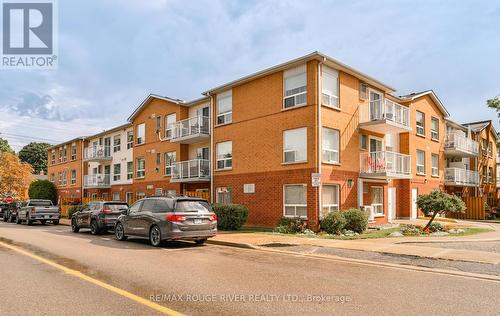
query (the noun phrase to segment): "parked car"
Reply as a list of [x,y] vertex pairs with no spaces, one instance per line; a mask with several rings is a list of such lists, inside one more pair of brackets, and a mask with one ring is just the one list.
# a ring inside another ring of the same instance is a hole
[[217,218],[216,214],[212,212],[210,204],[206,200],[195,198],[180,196],[170,196],[168,197],[153,197],[141,199],[135,203],[126,211],[118,217],[115,227],[115,238],[121,241],[125,240],[130,236],[144,238],[148,238],[151,244],[156,247],[160,245],[162,241],[183,240],[193,240],[198,244],[203,244],[207,239],[216,235],[217,231]]
[[12,203],[8,204],[8,208],[4,211],[4,216],[3,218],[4,222],[9,222],[13,223],[16,220],[17,216],[18,209],[22,206],[22,203],[20,202],[14,202],[16,203]]
[[59,224],[60,214],[58,206],[54,206],[50,200],[34,199],[26,202],[17,212],[16,223],[20,225],[23,221],[28,225],[32,225],[34,221],[40,221],[41,224],[44,224],[48,221],[52,222],[55,226]]
[[6,214],[9,207],[9,204],[4,203],[0,203],[0,217],[6,221],[5,218],[4,214]]
[[72,231],[76,233],[82,228],[90,228],[91,233],[95,235],[107,230],[115,229],[114,228],[116,220],[122,213],[128,209],[128,204],[124,202],[111,201],[107,202],[101,201],[103,202],[92,202],[84,209],[73,214],[71,222]]

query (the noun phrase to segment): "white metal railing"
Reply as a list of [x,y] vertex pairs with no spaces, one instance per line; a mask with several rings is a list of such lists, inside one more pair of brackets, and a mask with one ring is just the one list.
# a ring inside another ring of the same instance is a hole
[[479,143],[467,137],[460,133],[456,132],[454,133],[450,133],[446,135],[445,144],[444,143],[445,149],[456,149],[468,152],[477,155],[479,154]]
[[368,107],[364,106],[360,106],[359,113],[360,111],[360,123],[381,120],[388,120],[406,127],[410,128],[410,113],[408,107],[399,104],[391,101],[387,99],[380,99],[378,100],[370,100]]
[[94,159],[110,159],[111,157],[111,146],[97,145],[98,146],[93,146],[85,148],[84,151],[84,158],[85,160]]
[[171,139],[175,139],[198,134],[209,134],[209,117],[203,116],[196,116],[192,117],[176,122],[170,129]]
[[411,176],[411,156],[403,154],[393,152],[385,151],[376,151],[378,152],[362,153],[360,156],[360,173],[369,174],[378,174],[383,173],[390,174],[396,176]]
[[84,176],[84,187],[105,187],[110,186],[110,175],[106,174],[96,174],[92,175],[88,175]]
[[475,171],[459,168],[453,167],[455,168],[445,168],[445,183],[449,184],[458,185],[479,186],[479,173]]
[[174,179],[182,179],[205,178],[210,178],[210,165],[208,159],[194,159],[192,160],[176,162],[173,166],[173,170],[171,178]]

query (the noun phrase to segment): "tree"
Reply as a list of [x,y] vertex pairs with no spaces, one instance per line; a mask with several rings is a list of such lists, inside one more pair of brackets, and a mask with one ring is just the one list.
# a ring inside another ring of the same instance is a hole
[[427,217],[432,213],[432,217],[424,228],[423,230],[426,231],[434,219],[438,214],[447,213],[460,213],[464,212],[466,208],[465,204],[459,197],[455,195],[451,195],[444,192],[437,190],[431,191],[431,193],[419,196],[417,200],[417,205]]
[[486,102],[488,107],[496,110],[498,116],[500,121],[500,94],[492,99],[487,100]]
[[56,186],[51,182],[47,180],[38,180],[31,183],[29,187],[28,193],[30,199],[44,199],[51,200],[55,206],[58,199]]
[[0,153],[2,152],[6,152],[13,153],[13,151],[8,142],[6,139],[0,138]]
[[22,162],[19,159],[15,154],[7,152],[0,152],[0,193],[7,193],[11,194],[18,199],[24,200],[28,198],[28,188],[33,178],[33,169],[30,164]]
[[47,173],[47,150],[52,146],[47,143],[42,143],[32,142],[22,148],[19,152],[19,158],[24,162],[31,164],[34,170],[35,174],[40,174],[41,170]]

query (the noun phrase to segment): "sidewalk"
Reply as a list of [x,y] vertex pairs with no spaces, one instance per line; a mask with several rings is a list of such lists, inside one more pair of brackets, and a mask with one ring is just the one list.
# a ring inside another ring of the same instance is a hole
[[[444,248],[425,246],[429,243],[446,242],[475,242],[500,241],[500,226],[473,222],[460,221],[453,224],[456,226],[465,226],[488,227],[495,231],[470,236],[454,237],[411,237],[389,238],[369,239],[347,240],[341,240],[290,236],[267,233],[221,232],[216,237],[209,240],[210,243],[231,246],[257,249],[261,249],[266,245],[272,244],[293,245],[301,245],[356,250],[376,252],[390,254],[413,256],[436,259],[454,260],[479,263],[496,264],[500,264],[500,253],[494,252],[472,250]],[[419,221],[420,224],[425,221]]]

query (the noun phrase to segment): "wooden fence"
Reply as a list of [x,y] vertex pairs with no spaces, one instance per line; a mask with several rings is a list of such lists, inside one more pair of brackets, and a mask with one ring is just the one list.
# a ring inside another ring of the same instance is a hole
[[463,197],[462,199],[466,205],[466,209],[465,213],[459,214],[448,213],[447,216],[448,217],[459,219],[484,220],[486,216],[486,211],[484,207],[484,201],[485,201],[483,197]]
[[208,200],[209,202],[210,200],[210,192],[204,191],[184,191],[184,195],[192,197],[196,197]]
[[493,207],[500,207],[500,199],[496,198],[488,198],[487,201],[488,206]]

